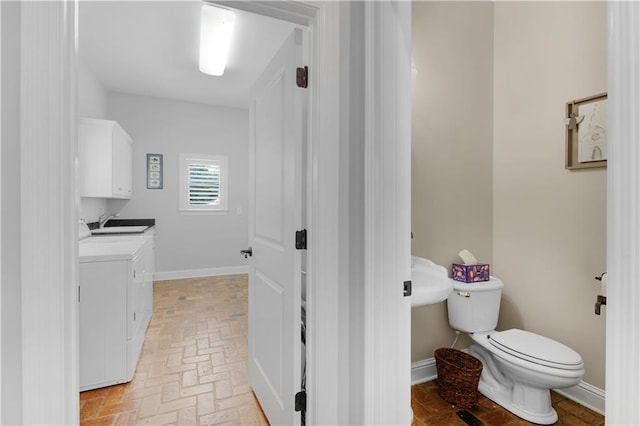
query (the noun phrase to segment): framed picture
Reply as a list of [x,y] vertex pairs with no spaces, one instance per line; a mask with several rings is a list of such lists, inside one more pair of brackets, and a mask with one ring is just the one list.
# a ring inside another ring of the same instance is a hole
[[147,189],[163,189],[163,154],[151,154],[147,153]]
[[566,103],[566,161],[565,168],[571,170],[600,167],[606,167],[607,163],[607,92],[593,96]]

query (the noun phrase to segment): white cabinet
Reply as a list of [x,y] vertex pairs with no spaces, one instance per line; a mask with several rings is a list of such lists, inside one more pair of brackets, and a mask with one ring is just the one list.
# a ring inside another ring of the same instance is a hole
[[132,281],[128,288],[127,303],[127,330],[128,350],[127,359],[130,361],[127,366],[127,376],[130,380],[133,376],[136,366],[138,357],[141,351],[147,327],[151,319],[153,307],[153,278],[155,259],[155,249],[152,238],[151,244],[145,247],[133,260],[133,272]]
[[153,308],[153,276],[155,260],[155,247],[153,238],[143,237],[144,244],[128,259],[114,259],[84,261],[80,262],[79,327],[79,340],[80,390],[83,391],[130,381],[133,377]]
[[132,198],[132,162],[133,141],[117,122],[108,120],[81,118],[79,122],[78,136],[79,150],[80,180],[80,196],[85,197],[114,198]]

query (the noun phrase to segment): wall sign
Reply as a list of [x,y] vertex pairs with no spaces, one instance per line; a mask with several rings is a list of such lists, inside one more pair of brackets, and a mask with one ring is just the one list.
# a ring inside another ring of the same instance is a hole
[[163,189],[163,154],[151,154],[147,153],[147,189]]

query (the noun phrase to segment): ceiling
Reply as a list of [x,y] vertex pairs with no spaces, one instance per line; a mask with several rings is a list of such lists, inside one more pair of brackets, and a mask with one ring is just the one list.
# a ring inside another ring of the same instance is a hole
[[294,28],[293,24],[237,10],[235,28],[225,73],[219,78],[200,73],[198,69],[200,10],[203,3],[199,1],[81,1],[79,8],[79,54],[81,59],[108,91],[150,96],[213,105],[246,108],[249,102],[249,90],[278,48]]

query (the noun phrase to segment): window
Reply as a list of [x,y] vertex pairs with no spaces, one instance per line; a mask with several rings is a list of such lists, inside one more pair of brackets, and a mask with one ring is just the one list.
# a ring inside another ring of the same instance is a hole
[[226,213],[228,209],[227,196],[227,169],[228,161],[226,156],[216,156],[201,154],[192,154],[180,153],[180,210],[186,212],[217,212]]

